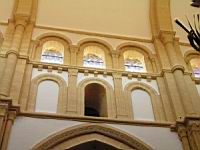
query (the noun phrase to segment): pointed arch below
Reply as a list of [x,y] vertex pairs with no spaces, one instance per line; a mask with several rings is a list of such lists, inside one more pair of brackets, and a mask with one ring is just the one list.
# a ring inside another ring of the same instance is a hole
[[39,75],[32,79],[31,84],[29,96],[27,104],[27,110],[29,111],[33,111],[35,110],[36,98],[37,94],[37,90],[39,85],[42,81],[49,80],[53,81],[57,83],[59,87],[58,104],[57,108],[57,112],[60,113],[64,112],[65,108],[62,106],[65,106],[66,97],[67,93],[67,85],[64,79],[61,77],[60,76],[46,73]]
[[88,78],[83,80],[78,84],[78,97],[77,101],[78,99],[77,106],[78,104],[77,108],[80,108],[76,111],[78,111],[78,114],[83,115],[84,115],[84,97],[85,87],[90,84],[95,83],[99,84],[103,87],[104,87],[106,92],[107,108],[108,118],[116,118],[117,116],[116,109],[117,111],[116,104],[114,96],[114,91],[112,86],[106,81],[102,79],[96,78]]
[[133,113],[132,113],[133,111],[131,105],[132,107],[132,100],[131,93],[133,90],[140,89],[146,92],[150,95],[153,109],[154,114],[156,122],[157,121],[166,121],[166,118],[163,105],[161,101],[161,98],[157,91],[150,86],[144,83],[138,82],[134,82],[127,84],[124,89],[124,91],[125,97],[129,103],[130,109],[130,115],[132,119],[133,117]]
[[86,124],[82,125],[79,125],[65,129],[52,135],[51,135],[33,147],[32,150],[45,150],[50,149],[52,148],[57,149],[61,148],[68,149],[81,144],[85,143],[89,141],[93,141],[95,140],[109,145],[116,148],[121,149],[127,148],[131,150],[153,150],[153,149],[142,141],[135,137],[125,132],[107,125],[91,124]]

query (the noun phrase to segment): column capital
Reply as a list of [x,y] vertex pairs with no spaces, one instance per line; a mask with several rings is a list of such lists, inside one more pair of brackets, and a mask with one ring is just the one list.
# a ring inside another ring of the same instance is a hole
[[112,53],[111,54],[113,58],[118,58],[119,56],[119,51],[114,50],[110,52]]
[[170,43],[174,43],[173,42],[175,39],[175,32],[173,31],[165,31],[161,30],[158,35],[158,36],[164,44]]
[[78,52],[78,48],[80,48],[76,45],[69,45],[70,52],[78,53],[76,52]]
[[113,78],[116,79],[121,79],[122,75],[121,73],[115,72],[113,73],[112,74]]
[[15,24],[16,26],[21,25],[24,27],[26,26],[28,22],[28,18],[23,16],[15,16]]
[[78,69],[68,69],[68,75],[71,76],[77,76],[78,72]]

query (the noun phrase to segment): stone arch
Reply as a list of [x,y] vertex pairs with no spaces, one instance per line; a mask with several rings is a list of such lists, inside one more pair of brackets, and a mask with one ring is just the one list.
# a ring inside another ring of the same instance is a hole
[[198,52],[194,50],[191,50],[187,51],[184,55],[184,59],[189,70],[189,71],[193,72],[193,71],[190,61],[191,60],[195,58],[196,58],[200,59],[200,55],[199,52]]
[[114,97],[114,93],[113,88],[109,83],[102,79],[96,78],[89,78],[82,80],[78,85],[78,99],[77,97],[78,103],[77,101],[78,114],[83,115],[84,115],[84,93],[85,95],[84,91],[86,86],[90,84],[95,83],[99,84],[104,87],[106,92],[107,108],[108,117],[111,118],[116,118],[117,114],[116,113],[116,105]]
[[[164,112],[164,108],[161,101],[161,98],[157,91],[150,86],[144,83],[138,82],[134,82],[127,84],[124,89],[124,95],[128,102],[129,102],[129,106],[132,106],[132,103],[131,92],[136,89],[140,89],[146,92],[150,95],[151,99],[151,101],[152,105],[155,118],[156,121],[161,121],[166,120],[166,117]],[[132,119],[133,117],[133,109],[132,107],[128,108],[130,109],[130,115]]]
[[37,37],[36,40],[31,56],[31,58],[35,60],[40,61],[40,56],[41,58],[43,44],[48,41],[52,41],[50,40],[56,41],[60,43],[64,46],[64,64],[70,64],[70,52],[69,48],[72,42],[70,39],[63,35],[58,33],[46,33],[44,34],[43,34]]
[[[123,43],[119,45],[116,49],[116,50],[119,55],[119,61],[120,67],[121,69],[125,69],[124,66],[124,55],[123,57],[124,52],[128,50],[128,49],[135,48],[137,48],[133,51],[136,51],[142,54],[143,56],[144,54],[145,63],[147,70],[147,72],[153,72],[153,68],[152,59],[155,59],[155,56],[150,49],[149,49],[145,46],[137,43],[129,42],[125,42],[127,43]],[[154,70],[156,70],[155,67]]]
[[101,48],[105,53],[106,67],[107,68],[112,68],[113,64],[112,63],[112,58],[111,53],[113,49],[111,45],[108,43],[102,40],[93,38],[86,38],[88,39],[84,39],[80,41],[79,40],[78,46],[79,48],[77,56],[77,65],[82,66],[82,64],[84,48],[88,46],[97,46]]
[[33,147],[32,150],[45,150],[53,148],[60,149],[68,149],[86,142],[96,140],[105,143],[114,147],[118,149],[125,149],[136,150],[134,149],[141,150],[152,150],[152,148],[137,138],[125,132],[107,125],[91,124],[86,124],[82,125],[79,125],[65,129],[50,136],[45,139]]
[[32,79],[30,88],[30,92],[28,97],[27,108],[28,111],[34,111],[35,109],[36,99],[38,86],[42,81],[49,80],[53,81],[57,83],[59,87],[59,93],[58,100],[57,113],[63,113],[65,111],[67,94],[67,85],[64,79],[61,77],[60,76],[46,73],[39,75],[33,79]]

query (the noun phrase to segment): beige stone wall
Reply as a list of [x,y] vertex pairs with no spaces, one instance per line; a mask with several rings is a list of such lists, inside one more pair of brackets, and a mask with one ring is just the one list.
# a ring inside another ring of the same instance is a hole
[[[103,10],[100,6],[93,13],[89,13],[89,9],[84,10],[85,14],[82,21],[78,16],[84,15],[84,13],[78,14],[81,8],[77,11],[72,8],[79,6],[69,0],[69,5],[63,5],[67,1],[56,2],[52,0],[47,8],[41,0],[16,0],[12,10],[11,7],[13,1],[9,0],[2,11],[4,11],[4,17],[0,16],[0,24],[6,26],[6,30],[2,28],[4,39],[0,52],[0,96],[0,143],[2,143],[0,149],[6,149],[12,125],[16,115],[40,116],[44,117],[83,120],[94,122],[108,122],[127,123],[141,125],[145,124],[171,127],[178,134],[185,150],[196,149],[200,149],[199,145],[200,141],[199,129],[200,101],[198,91],[195,84],[199,84],[199,79],[194,78],[189,61],[195,57],[199,57],[199,54],[193,50],[184,42],[176,36],[176,31],[179,36],[179,30],[174,29],[173,16],[181,13],[184,8],[178,8],[177,3],[173,0],[145,0],[138,2],[132,0],[127,3],[112,5],[112,1],[103,3],[103,1],[94,3],[95,1],[90,3],[82,2],[81,7],[87,8],[96,4],[107,7],[105,8],[106,17],[103,13],[97,15],[98,11]],[[91,83],[97,83],[102,85],[106,90],[106,95],[108,111],[108,118],[83,117],[84,103],[84,87]],[[55,80],[59,85],[61,89],[59,92],[58,114],[38,113],[34,112],[36,92],[39,83],[44,80]],[[153,100],[152,103],[156,120],[152,122],[145,121],[139,122],[131,120],[130,94],[133,89],[141,89],[148,92]],[[52,64],[40,62],[42,46],[45,42],[52,39],[61,42],[65,48],[65,57],[64,64]],[[106,69],[88,68],[82,66],[83,51],[84,46],[93,44],[100,46],[106,54],[106,58],[107,64]],[[128,72],[124,70],[123,52],[129,47],[134,48],[141,52],[144,56],[147,69],[147,73]],[[49,11],[57,13],[62,12],[59,16],[53,19],[45,14],[50,14]],[[71,9],[62,9],[69,12],[57,11],[53,8],[60,6],[68,7]],[[124,14],[119,11],[112,13],[114,9],[118,8],[124,9],[125,6],[128,9],[123,10]],[[101,126],[91,126],[96,130],[104,130],[105,128]],[[145,149],[152,149],[143,143],[139,142],[139,146],[145,147]],[[6,21],[9,17],[8,23],[2,23],[1,18]],[[103,25],[99,24],[95,19],[100,19]],[[131,141],[135,141],[135,138],[127,137]],[[183,2],[184,6],[189,7],[184,0]],[[89,18],[88,22],[83,20]],[[120,20],[123,18],[128,20]],[[68,81],[67,85],[64,81]],[[144,85],[145,82],[148,86]]]

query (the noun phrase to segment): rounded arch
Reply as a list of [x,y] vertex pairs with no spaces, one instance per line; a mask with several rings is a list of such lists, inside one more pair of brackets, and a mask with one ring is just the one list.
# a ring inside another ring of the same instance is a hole
[[88,39],[84,39],[79,42],[78,45],[79,48],[77,58],[77,65],[81,66],[83,65],[83,61],[84,49],[89,46],[96,46],[100,47],[103,51],[105,55],[105,60],[106,68],[110,68],[110,70],[113,66],[111,53],[113,48],[112,47],[110,44],[102,40],[93,38],[86,38]]
[[102,79],[96,78],[89,78],[82,80],[78,85],[78,97],[77,101],[78,99],[77,105],[79,106],[76,108],[79,108],[78,113],[78,114],[83,115],[84,115],[84,98],[85,92],[84,94],[85,90],[84,92],[86,86],[90,84],[95,83],[100,85],[105,88],[106,93],[107,107],[107,113],[109,118],[116,118],[117,114],[116,113],[116,105],[114,97],[114,91],[112,86],[106,81]]
[[42,54],[43,46],[46,42],[51,41],[55,41],[61,43],[63,45],[64,49],[63,54],[64,52],[64,64],[65,64],[69,65],[70,63],[70,52],[69,48],[72,43],[71,40],[64,35],[57,33],[45,33],[37,37],[35,41],[36,41],[31,55],[31,58],[37,61],[41,61],[40,60]]
[[107,42],[101,39],[93,38],[85,38],[87,39],[83,39],[79,41],[77,45],[79,46],[77,47],[81,47],[81,45],[83,45],[87,43],[96,43],[100,44],[104,46],[111,52],[113,49],[112,45],[111,45]]
[[200,59],[200,55],[199,52],[198,52],[194,50],[190,50],[186,52],[185,51],[184,58],[184,59],[186,63],[189,70],[189,71],[193,72],[192,66],[190,62],[192,59],[196,58]]
[[145,46],[137,43],[131,42],[125,42],[127,43],[123,43],[119,45],[116,49],[116,50],[119,55],[119,61],[120,67],[121,69],[125,69],[124,64],[124,52],[128,51],[126,50],[131,50],[131,48],[137,48],[133,50],[136,51],[140,53],[144,56],[144,60],[147,72],[153,72],[153,68],[152,59],[155,58],[155,57],[150,49],[149,49]]
[[72,44],[72,43],[71,39],[62,34],[53,32],[50,32],[42,34],[38,36],[37,36],[35,40],[38,41],[39,41],[44,38],[51,37],[55,37],[60,38],[67,42],[68,44]]
[[130,42],[125,42],[127,43],[123,43],[118,46],[117,46],[116,50],[120,53],[122,52],[125,47],[135,47],[140,49],[144,51],[144,53],[146,53],[150,58],[153,54],[152,51],[150,49],[143,45],[138,43]]
[[57,83],[59,87],[59,93],[58,100],[57,113],[61,113],[64,112],[65,108],[64,109],[66,99],[67,97],[67,85],[64,79],[61,77],[60,76],[46,73],[42,74],[37,76],[38,77],[33,78],[31,82],[30,91],[27,104],[27,110],[29,111],[33,111],[35,110],[36,98],[37,94],[37,90],[39,85],[42,81],[49,80],[53,81]]
[[65,129],[50,136],[45,139],[33,147],[32,150],[45,150],[53,148],[57,148],[68,149],[86,142],[96,140],[105,143],[114,147],[118,149],[125,149],[152,150],[152,148],[137,138],[125,132],[107,125],[91,124],[85,124],[83,125],[79,125]]
[[[155,118],[156,121],[159,121],[166,120],[166,117],[164,112],[164,108],[161,101],[161,98],[158,92],[150,86],[144,83],[140,82],[132,82],[128,84],[127,84],[124,89],[125,98],[128,100],[129,104],[129,106],[132,106],[132,101],[131,92],[134,90],[138,89],[142,90],[146,92],[150,95],[151,99],[151,101],[152,105]],[[132,107],[128,108],[130,109],[130,115],[133,119],[133,109]]]

